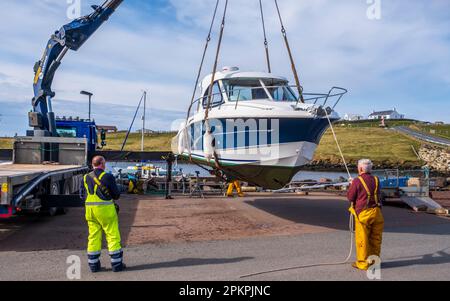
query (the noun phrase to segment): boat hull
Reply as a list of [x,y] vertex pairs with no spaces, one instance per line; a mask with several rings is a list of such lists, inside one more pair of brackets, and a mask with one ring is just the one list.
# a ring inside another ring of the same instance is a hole
[[329,126],[328,120],[321,118],[288,118],[254,119],[236,118],[232,119],[211,119],[209,126],[213,131],[212,135],[215,141],[214,151],[217,156],[217,162],[212,153],[208,152],[207,141],[212,139],[205,138],[205,125],[203,121],[193,122],[185,130],[181,130],[178,136],[178,154],[198,164],[205,165],[216,168],[218,163],[222,171],[230,178],[239,180],[268,189],[280,189],[287,185],[303,166],[311,162],[317,147],[324,133]]
[[[218,158],[218,162],[222,171],[224,171],[228,178],[240,180],[248,183],[254,185],[268,189],[280,189],[290,182],[295,175],[300,171],[301,167],[309,163],[313,158],[317,145],[309,142],[296,142],[262,147],[243,148],[236,150],[223,150],[217,152]],[[205,165],[216,168],[216,160],[213,158],[209,158],[202,153],[197,151],[189,153],[182,153],[183,157],[198,164]]]

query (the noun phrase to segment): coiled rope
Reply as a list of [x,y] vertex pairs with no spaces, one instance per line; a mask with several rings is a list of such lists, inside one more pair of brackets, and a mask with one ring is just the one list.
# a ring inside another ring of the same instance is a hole
[[[354,228],[354,215],[350,213],[349,221],[350,243],[349,253],[348,254],[344,261],[324,263],[305,265],[296,266],[278,269],[271,270],[255,273],[250,274],[239,277],[242,278],[247,278],[267,274],[288,271],[309,268],[315,267],[330,266],[340,265],[347,264],[350,260],[352,256],[355,233]],[[332,123],[330,119],[327,111],[325,109],[326,116],[328,121],[335,141],[349,177],[350,180],[351,174],[341,148],[336,134]]]

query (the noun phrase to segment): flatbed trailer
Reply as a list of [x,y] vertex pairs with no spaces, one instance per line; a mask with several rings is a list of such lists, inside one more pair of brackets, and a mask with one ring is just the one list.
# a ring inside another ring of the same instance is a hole
[[[0,164],[0,185],[1,189],[0,206],[0,218],[8,218],[18,213],[24,213],[45,211],[52,215],[65,212],[65,208],[81,206],[81,200],[78,195],[79,189],[82,183],[83,175],[90,171],[87,162],[87,140],[74,138],[28,137],[16,138],[14,145],[13,162]],[[46,162],[46,158],[56,158],[58,163]]]

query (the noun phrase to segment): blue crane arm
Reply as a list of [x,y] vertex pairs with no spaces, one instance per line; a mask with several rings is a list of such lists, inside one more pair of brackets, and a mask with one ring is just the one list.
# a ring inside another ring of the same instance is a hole
[[52,105],[51,101],[55,94],[52,90],[52,85],[55,74],[68,50],[77,51],[115,11],[124,0],[107,0],[100,6],[91,6],[95,10],[90,14],[79,18],[64,26],[53,34],[48,42],[41,60],[36,63],[34,69],[34,79],[33,83],[34,97],[32,101],[33,111],[29,114],[30,122],[30,126],[34,128],[35,135],[44,135],[57,136],[54,114],[52,110]]

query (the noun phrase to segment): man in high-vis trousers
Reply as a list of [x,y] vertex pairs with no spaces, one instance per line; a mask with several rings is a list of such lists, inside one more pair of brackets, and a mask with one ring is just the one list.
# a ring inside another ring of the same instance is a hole
[[102,247],[102,236],[105,232],[113,272],[121,272],[125,267],[123,263],[123,253],[121,243],[121,238],[119,229],[118,208],[114,201],[120,199],[120,192],[112,175],[105,172],[106,164],[105,158],[98,156],[92,159],[94,171],[84,176],[83,186],[81,191],[84,201],[85,199],[86,219],[89,228],[88,249],[88,261],[91,272],[95,273],[101,271],[101,266],[100,259]]
[[367,270],[374,262],[367,262],[370,256],[375,256],[380,257],[381,251],[382,237],[384,226],[384,220],[381,208],[382,204],[379,179],[371,174],[373,165],[371,161],[367,159],[363,159],[358,162],[358,168],[359,176],[355,179],[351,179],[351,184],[347,195],[348,199],[352,204],[350,211],[355,217],[355,228],[356,254],[357,260],[352,266],[361,270]]

